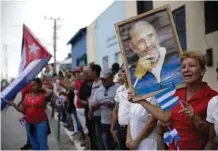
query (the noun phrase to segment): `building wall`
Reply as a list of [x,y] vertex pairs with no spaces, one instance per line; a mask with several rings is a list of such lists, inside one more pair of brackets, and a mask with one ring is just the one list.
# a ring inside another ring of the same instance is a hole
[[[153,1],[153,7],[156,8],[169,4],[172,11],[177,9],[181,7],[181,6],[185,6],[186,22],[186,34],[187,50],[199,50],[204,54],[206,53],[206,49],[211,48],[213,49],[213,67],[207,67],[207,71],[204,77],[204,81],[208,82],[209,85],[214,89],[218,91],[218,85],[216,81],[216,62],[218,59],[218,45],[217,41],[218,37],[218,31],[205,35],[205,25],[204,20],[205,22],[204,11],[204,2],[184,1]],[[110,16],[120,16],[120,21],[137,15],[136,2],[132,1],[124,1],[124,9],[123,6],[119,6],[123,9],[116,10],[119,9],[114,6],[114,4],[106,10],[103,14],[104,17],[100,16],[97,20],[99,25],[99,19],[100,17],[104,29],[108,29],[109,32],[113,26],[113,20],[117,21],[116,18],[110,18]],[[107,49],[97,50],[96,46],[99,42],[97,37],[95,40],[96,33],[95,31],[95,22],[88,27],[87,37],[88,41],[87,44],[88,50],[87,48],[88,54],[88,62],[94,61],[102,65],[101,61],[103,56],[109,53],[113,54],[120,49],[117,44],[115,50]],[[98,34],[107,35],[102,37],[105,41],[105,37],[109,37],[115,33],[113,30],[113,34],[103,30]],[[112,57],[109,58],[110,64],[114,62],[111,54]],[[105,48],[105,42],[104,44],[102,48]],[[99,53],[100,50],[103,53]],[[116,15],[113,14],[116,12]],[[101,44],[101,39],[100,42]]]
[[137,15],[137,9],[136,2],[134,1],[125,1],[125,19],[127,19],[133,17]]
[[115,30],[114,25],[116,23],[123,20],[125,17],[124,8],[124,2],[120,1],[116,1],[106,10],[97,18],[96,23],[95,29],[96,41],[96,51],[97,63],[104,69],[110,68],[113,63],[116,62],[115,59],[115,54],[120,51],[119,46],[117,39]]
[[87,41],[87,57],[88,63],[95,62],[96,62],[97,58],[96,53],[96,46],[95,33],[95,29],[96,23],[95,21],[87,27],[87,37],[86,35]]
[[195,1],[189,2],[188,1],[184,2],[180,1],[176,2],[168,1],[170,2],[157,1],[153,1],[153,5],[155,9],[156,8],[167,4],[171,4],[170,5],[172,11],[184,5],[185,5],[186,17],[186,28],[187,50],[198,50],[202,52],[204,54],[206,54],[206,50],[209,48],[213,48],[213,66],[211,67],[207,67],[207,71],[204,77],[204,81],[208,82],[209,85],[214,89],[218,91],[218,85],[216,81],[216,62],[218,59],[218,45],[217,41],[218,37],[218,31],[212,32],[214,33],[205,34],[205,27],[204,6],[204,2],[193,2]]
[[[86,42],[86,34],[84,34],[84,35],[80,37],[77,41],[77,42],[74,43],[73,46],[71,44],[71,48],[72,64],[72,69],[74,70],[77,64],[77,58],[79,58],[86,53],[86,47],[87,49]],[[81,65],[83,65],[82,63]]]
[[[115,23],[134,16],[137,15],[136,4],[134,1],[119,1],[115,2],[102,14],[91,24],[87,27],[87,54],[88,62],[94,62],[100,64],[103,68],[103,57],[108,56],[109,60],[108,61],[108,65],[110,68],[112,64],[117,61],[120,65],[123,62],[120,53],[119,54],[120,51],[118,43],[114,26]],[[117,52],[117,56],[115,55]]]

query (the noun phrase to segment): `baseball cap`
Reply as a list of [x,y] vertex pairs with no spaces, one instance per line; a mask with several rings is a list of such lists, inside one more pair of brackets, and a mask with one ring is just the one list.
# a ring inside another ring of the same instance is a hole
[[108,71],[103,71],[100,77],[102,79],[108,79],[108,78],[113,76],[113,74],[111,70],[106,70]]

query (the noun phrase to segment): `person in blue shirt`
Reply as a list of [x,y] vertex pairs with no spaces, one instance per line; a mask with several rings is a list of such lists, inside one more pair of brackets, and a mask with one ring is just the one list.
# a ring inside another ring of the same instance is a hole
[[177,85],[183,83],[183,79],[181,75],[181,69],[179,57],[179,54],[173,52],[169,54],[165,47],[161,47],[160,44],[157,33],[153,26],[149,23],[145,21],[137,21],[132,27],[130,31],[130,35],[131,39],[130,45],[129,45],[132,51],[137,54],[139,58],[136,64],[130,65],[130,71],[131,79],[136,95],[141,96],[152,92],[157,91],[168,86],[171,82]]

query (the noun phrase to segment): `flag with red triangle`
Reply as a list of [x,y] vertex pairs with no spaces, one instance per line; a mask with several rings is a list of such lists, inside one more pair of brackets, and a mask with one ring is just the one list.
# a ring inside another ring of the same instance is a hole
[[25,24],[24,26],[23,24],[23,37],[22,44],[21,57],[21,61],[17,78],[5,89],[3,90],[0,97],[5,99],[1,99],[1,109],[2,111],[7,104],[7,102],[3,100],[13,100],[18,92],[20,91],[36,77],[48,63],[50,59],[52,56],[46,49],[32,33]]

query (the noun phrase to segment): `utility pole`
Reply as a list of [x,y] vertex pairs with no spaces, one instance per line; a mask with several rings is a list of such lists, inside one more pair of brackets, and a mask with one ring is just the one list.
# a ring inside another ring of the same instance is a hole
[[7,45],[5,45],[5,64],[6,76],[6,80],[8,80],[8,58]]
[[53,39],[54,43],[53,41],[54,45],[53,44],[54,52],[54,73],[56,73],[56,55],[57,49],[56,49],[57,35],[56,37],[57,33],[57,21],[58,20],[54,19],[54,28]]
[[[1,78],[5,78],[7,81],[8,79],[8,57],[7,48],[7,44],[3,44],[2,46],[2,50],[3,50],[1,55],[2,63],[1,61],[2,65],[1,67],[3,68],[0,68],[5,70],[1,70]],[[5,77],[4,76],[5,74]]]
[[46,16],[43,18],[50,20],[52,20],[54,25],[53,26],[53,44],[54,58],[54,65],[53,72],[56,73],[56,64],[57,60],[56,59],[57,45],[57,21],[63,20],[59,17],[57,18],[52,17],[48,18]]

